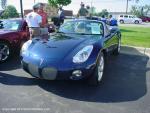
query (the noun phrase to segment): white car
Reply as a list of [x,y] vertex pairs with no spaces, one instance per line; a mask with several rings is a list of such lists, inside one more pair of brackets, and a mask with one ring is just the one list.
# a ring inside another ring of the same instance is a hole
[[133,24],[138,24],[142,23],[142,19],[135,17],[137,16],[131,15],[120,15],[118,19],[118,20],[121,24],[126,23],[131,24],[135,23]]

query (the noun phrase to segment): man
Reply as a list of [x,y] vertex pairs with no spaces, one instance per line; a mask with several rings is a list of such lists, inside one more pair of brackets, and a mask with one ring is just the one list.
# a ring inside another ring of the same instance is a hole
[[62,7],[60,7],[58,13],[60,24],[63,24],[64,22],[65,16],[64,11]]
[[111,16],[113,15],[109,15],[108,24],[111,26],[118,26],[117,20],[116,19]]
[[92,16],[92,14],[91,9],[89,5],[87,5],[86,8],[88,13],[87,14],[88,17]]
[[107,23],[107,18],[106,20],[105,15],[102,15],[101,20],[102,21],[105,23]]
[[42,25],[43,27],[41,29],[41,35],[47,35],[48,33],[48,25],[49,27],[48,22],[48,17],[46,12],[44,12],[44,4],[43,3],[39,3],[37,4],[39,8],[38,13],[42,18]]
[[28,25],[30,33],[30,39],[33,39],[31,38],[37,37],[41,35],[40,27],[42,27],[42,18],[38,13],[38,7],[39,6],[35,5],[33,7],[33,12],[29,13],[26,17],[26,21]]
[[88,13],[87,9],[86,9],[84,4],[82,2],[81,7],[78,12],[78,15],[82,17],[84,17],[88,15]]

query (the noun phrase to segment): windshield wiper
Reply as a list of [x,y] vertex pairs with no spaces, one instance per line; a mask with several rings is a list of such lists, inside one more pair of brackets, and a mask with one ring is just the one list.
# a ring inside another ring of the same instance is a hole
[[83,35],[103,35],[101,34],[90,34],[82,33],[78,33],[76,34]]
[[59,31],[56,33],[60,33],[65,34],[64,32]]
[[76,33],[79,35],[92,35],[94,34],[90,34],[82,33]]

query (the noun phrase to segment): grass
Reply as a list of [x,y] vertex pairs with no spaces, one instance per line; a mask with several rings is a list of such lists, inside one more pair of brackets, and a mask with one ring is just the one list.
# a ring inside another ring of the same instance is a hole
[[142,27],[125,27],[121,26],[120,28],[122,33],[122,45],[136,46],[141,47],[145,47],[150,48],[150,28]]

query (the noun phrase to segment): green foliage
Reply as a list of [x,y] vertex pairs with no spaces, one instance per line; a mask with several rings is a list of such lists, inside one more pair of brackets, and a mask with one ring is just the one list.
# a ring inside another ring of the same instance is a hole
[[144,6],[132,6],[131,11],[132,14],[138,16],[136,17],[146,16],[150,10],[150,5],[146,5]]
[[19,15],[15,7],[11,5],[7,6],[5,10],[4,11],[4,12],[1,16],[1,18],[5,19],[10,18],[15,18],[19,17]]
[[109,13],[107,10],[108,9],[103,9],[102,11],[95,14],[95,16],[100,16],[100,17],[104,15],[106,17],[108,17]]
[[71,0],[48,0],[49,4],[51,4],[53,6],[57,7],[62,6],[66,6],[70,4],[71,2]]
[[96,8],[95,7],[91,7],[90,10],[90,11],[91,14],[95,14],[96,12]]

